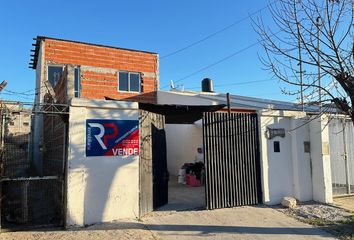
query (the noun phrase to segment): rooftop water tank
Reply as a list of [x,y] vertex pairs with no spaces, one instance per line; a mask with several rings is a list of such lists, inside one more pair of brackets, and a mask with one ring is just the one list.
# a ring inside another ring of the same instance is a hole
[[214,92],[213,87],[213,81],[209,78],[204,78],[202,81],[202,92]]

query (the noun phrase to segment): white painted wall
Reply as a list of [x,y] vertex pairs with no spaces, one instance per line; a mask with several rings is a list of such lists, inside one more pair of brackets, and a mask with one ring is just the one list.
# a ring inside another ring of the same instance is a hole
[[[215,105],[220,104],[219,101],[210,99],[202,98],[195,93],[190,93],[184,92],[183,94],[179,93],[171,92],[158,91],[157,94],[157,103],[160,104],[170,104],[191,105]],[[215,95],[217,94],[210,93],[210,95]]]
[[[286,138],[276,137],[270,140],[266,139],[265,134],[267,127],[274,128],[284,128],[289,131],[290,127],[290,119],[285,117],[261,117],[261,135],[262,147],[263,171],[265,171],[263,180],[266,183],[263,183],[264,203],[269,204],[276,204],[280,202],[282,197],[287,196],[293,196],[293,174],[292,169],[291,146],[291,136],[287,133],[285,137]],[[273,150],[273,145],[274,141],[280,141],[280,152],[276,154]]]
[[73,99],[70,107],[69,128],[68,162],[67,191],[67,225],[71,226],[75,225],[80,226],[87,224],[112,221],[123,218],[136,218],[139,214],[139,156],[85,157],[86,131],[86,119],[115,119],[138,120],[139,114],[137,103],[119,102],[96,100]]
[[[312,199],[312,187],[310,154],[304,152],[304,141],[310,141],[308,124],[298,128],[305,121],[297,113],[267,112],[260,117],[261,126],[260,129],[262,165],[262,184],[264,203],[271,205],[280,203],[282,198],[286,196],[292,196],[302,201],[307,201]],[[276,137],[272,139],[266,139],[265,134],[267,127],[274,128],[284,128],[286,132],[285,137]],[[274,152],[273,141],[280,141],[280,152]]]
[[194,124],[166,124],[165,131],[166,129],[167,154],[167,165],[169,173],[174,176],[178,175],[178,171],[184,163],[190,162],[194,162],[195,158],[197,154],[197,148],[203,144],[202,133],[202,128],[201,124],[198,123]]
[[312,178],[313,196],[313,200],[325,203],[331,203],[333,200],[332,194],[331,175],[330,159],[329,146],[329,139],[328,128],[327,124],[329,119],[322,117],[314,120],[310,122],[310,130],[311,148],[312,170]]

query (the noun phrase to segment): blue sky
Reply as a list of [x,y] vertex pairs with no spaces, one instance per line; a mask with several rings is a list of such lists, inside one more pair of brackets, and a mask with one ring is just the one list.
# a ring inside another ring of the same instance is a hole
[[[0,23],[2,36],[0,40],[0,80],[4,79],[8,81],[7,90],[19,92],[35,89],[35,71],[28,68],[32,38],[39,35],[61,38],[156,52],[162,57],[201,39],[233,23],[266,6],[269,2],[265,0],[240,1],[230,0],[211,1],[207,0],[149,0],[109,1],[105,0],[95,1],[91,0],[79,1],[70,0],[55,1],[35,0],[37,1],[13,0],[9,1],[1,0],[0,5]],[[185,89],[200,90],[200,81],[205,77],[213,78],[216,91],[242,95],[283,100],[294,100],[286,96],[282,95],[277,80],[272,80],[269,72],[265,71],[256,54],[263,54],[260,45],[256,45],[216,65],[178,82],[176,85],[183,84]],[[167,86],[170,80],[177,81],[236,52],[245,48],[256,42],[258,38],[251,25],[251,21],[247,19],[203,42],[169,57],[160,58],[160,88]],[[0,97],[8,99],[24,101],[31,101],[32,96],[15,95],[4,92]],[[270,18],[265,9],[262,13],[266,23]],[[243,84],[251,81],[256,81],[251,84]]]

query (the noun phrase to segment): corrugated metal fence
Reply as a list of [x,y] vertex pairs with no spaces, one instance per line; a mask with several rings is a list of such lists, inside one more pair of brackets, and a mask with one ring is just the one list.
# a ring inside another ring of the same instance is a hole
[[348,118],[347,120],[341,119],[333,119],[329,124],[330,153],[331,160],[331,164],[332,186],[334,195],[341,195],[354,193],[354,131],[353,124]]
[[203,135],[206,170],[206,198],[207,208],[211,209],[259,204],[262,200],[261,185],[260,160],[258,132],[258,118],[256,113],[214,113],[206,112],[203,116]]

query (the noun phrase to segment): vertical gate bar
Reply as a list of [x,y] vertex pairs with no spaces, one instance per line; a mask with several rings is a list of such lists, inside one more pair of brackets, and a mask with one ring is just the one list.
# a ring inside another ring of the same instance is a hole
[[208,113],[209,125],[210,130],[210,134],[211,148],[209,149],[210,151],[210,176],[210,187],[212,190],[212,202],[211,209],[214,209],[216,205],[217,200],[216,196],[217,194],[217,190],[215,184],[214,177],[215,179],[215,173],[216,169],[215,168],[215,141],[214,120],[214,116],[212,113]]
[[205,172],[205,192],[206,208],[209,209],[210,209],[210,201],[211,203],[210,194],[210,188],[209,186],[210,180],[209,165],[210,167],[209,142],[209,137],[208,124],[207,117],[208,117],[207,113],[203,113],[203,142],[204,140],[203,147],[204,154]]
[[251,204],[250,193],[250,169],[249,165],[250,161],[250,150],[249,131],[249,114],[244,114],[245,118],[245,132],[244,137],[246,145],[245,147],[246,147],[245,151],[246,153],[245,164],[245,168],[246,180],[245,178],[246,186],[246,201],[247,205],[249,205]]
[[249,185],[250,193],[250,198],[251,204],[256,204],[255,200],[254,199],[254,190],[253,185],[254,187],[253,170],[253,162],[254,160],[253,155],[253,151],[254,145],[252,140],[253,138],[253,128],[252,119],[253,121],[251,114],[248,114],[249,122],[249,134],[248,132],[249,140],[249,159],[250,157],[249,166],[249,173],[250,187]]
[[248,180],[249,184],[248,188],[249,192],[249,204],[253,205],[254,204],[253,200],[253,196],[252,179],[252,157],[252,147],[253,147],[251,139],[252,130],[251,125],[251,115],[249,114],[247,114],[247,133],[248,151]]
[[210,209],[212,208],[214,199],[213,198],[213,192],[214,190],[212,186],[212,160],[213,162],[212,153],[212,147],[213,149],[212,143],[211,132],[211,128],[210,123],[211,125],[210,117],[210,113],[207,112],[206,115],[206,123],[207,139],[208,151],[207,149],[208,159],[207,167],[208,174],[207,178],[208,184],[208,194],[209,200],[208,205],[208,209]]
[[241,116],[242,116],[241,121],[241,145],[242,143],[241,151],[242,155],[241,162],[242,166],[241,170],[242,174],[243,192],[243,196],[242,197],[243,201],[243,205],[247,205],[247,189],[246,178],[247,178],[245,169],[246,167],[246,163],[245,165],[246,159],[246,150],[244,146],[245,146],[245,114],[242,113]]
[[248,127],[249,120],[248,118],[249,114],[243,114],[244,116],[244,133],[245,151],[245,163],[244,161],[245,166],[244,170],[245,174],[245,179],[244,179],[246,186],[246,190],[245,195],[246,205],[250,205],[250,191],[249,184],[250,186],[249,179],[249,138],[248,140],[249,132],[249,125]]
[[223,146],[224,157],[222,162],[225,176],[224,177],[224,189],[225,193],[224,198],[224,207],[229,207],[229,192],[230,194],[229,187],[229,180],[228,165],[229,157],[228,159],[227,144],[228,139],[227,130],[227,113],[221,113],[222,117],[222,122],[221,122],[223,130],[223,134],[224,136],[222,139],[223,143],[222,148]]
[[[216,200],[216,208],[220,208],[221,204],[222,189],[221,188],[221,179],[222,173],[220,167],[219,160],[221,157],[220,148],[219,150],[220,145],[219,141],[220,136],[219,126],[218,121],[219,123],[219,114],[217,113],[215,113],[215,124],[214,128],[215,136],[215,155],[216,153],[215,162],[215,167],[216,171],[215,178],[215,187],[217,188],[217,192],[218,194]],[[217,181],[218,179],[219,177],[219,181]]]
[[234,116],[233,129],[234,127],[234,143],[235,141],[234,147],[234,151],[233,149],[235,160],[235,166],[234,166],[236,178],[236,190],[235,195],[236,193],[236,198],[237,206],[240,206],[241,201],[240,196],[240,192],[241,190],[239,168],[240,152],[238,148],[239,143],[238,138],[239,131],[238,130],[238,123],[239,113],[235,113]]
[[258,175],[259,174],[261,173],[258,173],[257,164],[260,164],[259,144],[260,144],[258,140],[259,140],[258,131],[258,114],[253,114],[254,130],[253,129],[254,133],[254,172],[255,190],[254,188],[255,194],[255,198],[257,202],[257,204],[260,204],[261,202],[259,199],[259,195],[258,188],[259,186],[261,188],[262,187],[257,185],[261,183],[257,181]]
[[227,143],[228,136],[227,135],[227,124],[226,120],[227,116],[227,113],[220,113],[222,117],[222,120],[220,124],[222,126],[223,132],[222,145],[223,153],[223,157],[222,161],[224,176],[224,187],[223,185],[224,191],[224,197],[223,195],[224,201],[224,207],[229,207],[229,181],[228,176],[229,178],[228,169],[228,162]]
[[218,126],[219,132],[219,145],[220,156],[222,156],[218,159],[218,163],[220,167],[221,173],[220,177],[221,179],[221,190],[222,188],[221,203],[222,203],[220,207],[223,208],[227,205],[226,204],[225,198],[226,194],[225,187],[226,187],[225,180],[226,175],[225,171],[225,167],[224,162],[225,162],[224,147],[224,140],[225,136],[224,134],[223,117],[223,113],[218,113],[219,118],[218,122],[219,128]]
[[230,170],[231,166],[230,147],[230,142],[229,123],[230,113],[225,113],[225,123],[224,123],[226,131],[226,139],[225,148],[227,159],[226,167],[227,175],[227,205],[228,207],[232,207],[233,203],[232,205],[232,179],[231,181],[232,175]]
[[211,127],[210,114],[208,111],[207,113],[205,113],[206,119],[205,117],[206,125],[207,126],[205,126],[207,134],[206,133],[207,151],[208,160],[207,165],[207,188],[209,200],[208,199],[207,205],[208,209],[212,209],[213,205],[213,201],[214,201],[212,193],[213,193],[212,180],[213,176],[212,171],[212,165],[213,161],[212,154],[212,146],[213,148],[211,141]]
[[254,138],[254,119],[252,115],[250,115],[250,146],[251,144],[250,153],[251,158],[250,167],[250,171],[251,187],[250,185],[251,191],[251,200],[253,204],[257,204],[257,202],[255,196],[255,184],[254,173],[255,175],[254,162],[255,161],[254,154],[255,145]]
[[256,195],[256,181],[255,176],[256,172],[255,165],[256,158],[255,157],[255,143],[256,145],[255,138],[255,128],[254,115],[251,115],[251,147],[252,145],[251,152],[252,159],[251,164],[251,171],[252,177],[251,175],[252,183],[252,200],[254,204],[256,204],[258,203]]
[[245,176],[244,180],[245,184],[245,203],[246,205],[250,205],[249,196],[249,176],[248,167],[249,157],[249,153],[248,130],[248,114],[243,114],[244,118],[244,122],[243,120],[244,126],[243,138],[244,142],[244,149],[245,153],[244,158],[244,172]]
[[215,149],[217,153],[217,158],[215,159],[216,167],[218,171],[217,175],[215,179],[219,191],[218,198],[218,204],[217,208],[221,208],[223,203],[222,198],[224,192],[222,188],[222,176],[223,174],[222,169],[220,165],[220,160],[222,157],[221,149],[221,145],[220,140],[221,140],[220,121],[220,114],[218,113],[216,113],[217,118],[216,119],[216,126],[215,131],[217,134],[217,145],[216,143],[217,149]]
[[235,194],[236,196],[236,206],[239,206],[241,201],[240,200],[240,189],[241,189],[240,185],[239,166],[239,155],[238,144],[239,146],[238,135],[239,133],[237,129],[237,123],[239,116],[238,112],[234,114],[233,126],[234,138],[233,136],[234,142],[233,151],[235,160],[235,164],[234,169],[236,177],[236,186],[235,184],[236,190]]
[[240,184],[241,188],[240,189],[240,205],[244,205],[244,186],[243,167],[243,158],[242,139],[242,130],[243,132],[242,125],[242,115],[240,112],[238,120],[238,132],[239,130],[238,137],[239,141],[238,142],[239,158],[239,168]]
[[232,123],[234,114],[232,113],[231,112],[228,116],[228,126],[229,144],[228,153],[229,151],[230,161],[229,172],[231,177],[230,190],[231,190],[230,197],[231,206],[234,207],[236,206],[235,197],[235,183],[236,185],[234,168],[235,162],[234,164],[233,145],[233,132]]
[[261,203],[262,201],[263,196],[262,196],[261,177],[261,171],[260,152],[260,148],[259,129],[259,121],[258,116],[257,114],[253,114],[255,115],[255,121],[256,129],[255,127],[256,141],[256,151],[255,149],[256,155],[256,179],[257,193],[258,203]]
[[236,112],[235,114],[234,112],[232,115],[232,120],[231,124],[232,128],[232,149],[231,149],[233,157],[233,168],[232,166],[234,177],[234,206],[237,206],[239,202],[237,193],[238,191],[238,186],[239,182],[237,177],[237,150],[236,145],[237,147],[236,134],[237,134],[236,131],[235,124],[237,116]]
[[212,145],[211,143],[212,148],[210,150],[212,155],[211,160],[211,164],[212,162],[210,173],[211,171],[211,186],[213,193],[213,202],[212,209],[216,208],[217,200],[217,196],[218,192],[216,187],[215,184],[216,167],[215,169],[216,154],[215,147],[216,149],[215,134],[215,117],[213,113],[208,113],[209,115],[209,121],[210,119],[209,126],[211,131],[211,135]]
[[209,164],[208,163],[208,156],[206,140],[207,136],[206,135],[206,130],[205,119],[206,115],[203,111],[202,125],[202,129],[203,147],[203,152],[205,171],[205,187],[204,185],[205,191],[205,197],[204,195],[205,201],[205,205],[207,209],[208,207],[209,198],[208,195],[209,191],[208,190],[208,181],[207,179],[208,173],[207,169]]
[[225,150],[226,150],[226,143],[227,135],[226,137],[225,115],[227,114],[223,113],[220,113],[221,119],[220,125],[222,130],[222,136],[221,141],[222,145],[221,145],[223,156],[221,160],[222,167],[223,171],[223,188],[224,192],[223,199],[223,206],[224,208],[228,206],[228,192],[227,174],[227,167],[226,169],[227,161],[227,155]]

